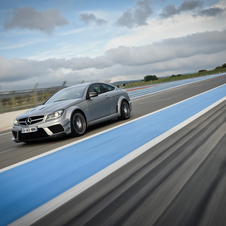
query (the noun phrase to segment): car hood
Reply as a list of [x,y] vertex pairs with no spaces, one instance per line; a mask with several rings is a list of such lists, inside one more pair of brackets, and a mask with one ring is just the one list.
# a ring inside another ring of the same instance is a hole
[[41,115],[45,115],[50,114],[56,111],[60,110],[64,109],[63,110],[71,106],[79,103],[83,101],[82,97],[81,99],[72,99],[63,101],[53,102],[55,103],[41,105],[30,110],[18,116],[17,119],[28,117]]

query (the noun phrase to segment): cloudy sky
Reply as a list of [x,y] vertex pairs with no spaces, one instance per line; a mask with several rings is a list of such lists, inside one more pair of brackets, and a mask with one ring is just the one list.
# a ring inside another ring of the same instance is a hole
[[100,0],[8,0],[0,2],[0,82],[1,86],[54,82],[73,81],[108,80],[112,82],[123,80],[141,79],[148,74],[154,74],[160,77],[181,73],[193,72],[203,69],[212,69],[226,62],[226,0],[116,0],[112,1]]

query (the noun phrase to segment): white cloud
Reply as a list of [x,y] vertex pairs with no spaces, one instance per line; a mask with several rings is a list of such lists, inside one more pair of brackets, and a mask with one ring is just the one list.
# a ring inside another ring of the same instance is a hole
[[[11,60],[0,57],[0,65],[1,69],[0,74],[0,82],[15,81],[20,81],[28,79],[37,79],[44,80],[53,78],[55,73],[56,79],[59,78],[65,80],[70,77],[88,80],[93,79],[108,79],[119,75],[130,78],[140,76],[144,74],[152,72],[161,76],[169,73],[173,70],[181,70],[180,73],[196,70],[205,66],[217,66],[216,63],[222,61],[221,54],[226,52],[226,48],[225,44],[226,40],[226,31],[219,32],[215,31],[195,34],[178,38],[173,38],[152,44],[138,47],[127,47],[123,46],[113,49],[108,50],[104,55],[93,58],[85,57],[66,59],[62,58],[62,59],[53,58],[41,61],[21,59],[13,59]],[[80,75],[85,75],[85,78],[84,78]],[[211,60],[205,61],[210,58]]]
[[222,32],[211,32],[199,33],[183,37],[167,39],[160,42],[149,45],[138,47],[127,47],[121,46],[115,49],[107,50],[106,55],[107,59],[111,59],[115,63],[126,65],[142,65],[150,63],[158,62],[162,62],[171,59],[184,58],[192,56],[198,54],[209,54],[218,52],[226,49],[225,40],[226,42],[226,31]]
[[[226,48],[226,27],[224,21],[226,21],[226,11],[221,12],[217,17],[201,16],[194,17],[193,9],[200,9],[194,4],[201,1],[186,1],[175,9],[181,11],[172,17],[160,19],[160,17],[150,18],[151,12],[148,7],[146,14],[144,5],[150,2],[146,0],[144,1],[138,1],[136,7],[128,10],[128,21],[124,18],[125,26],[129,26],[133,29],[125,29],[122,27],[116,27],[112,28],[112,24],[108,23],[104,28],[97,26],[84,27],[76,29],[73,27],[71,31],[65,30],[50,40],[45,39],[45,46],[51,43],[47,48],[37,48],[28,59],[16,58],[10,60],[0,56],[0,80],[1,84],[30,82],[31,83],[40,82],[72,80],[80,81],[85,80],[103,80],[112,78],[113,81],[119,78],[123,80],[132,79],[139,79],[148,74],[155,74],[160,77],[173,74],[196,71],[203,68],[210,69],[215,67],[224,63]],[[114,11],[114,18],[111,17],[110,11],[88,12],[84,11],[79,13],[83,15],[84,22],[97,24],[100,18],[104,18],[112,22],[121,15]],[[39,27],[39,23],[33,22],[33,27],[26,27],[19,19],[17,23],[13,14],[7,21],[11,20],[15,22],[15,26],[31,29],[38,29],[48,33],[54,30],[59,24],[53,22],[51,26],[47,24],[44,28]],[[2,44],[2,50],[20,48],[29,43],[27,38],[14,45],[5,45],[6,41]],[[210,6],[201,10],[218,8],[223,9],[223,1],[215,5]],[[214,11],[202,11],[210,15]],[[108,41],[110,37],[117,37]],[[28,35],[31,32],[26,31]]]
[[174,18],[169,18],[162,20],[155,19],[153,18],[147,21],[148,25],[144,27],[144,26],[134,28],[127,33],[119,36],[110,40],[106,45],[105,50],[109,49],[116,48],[120,46],[139,46],[149,44],[160,41],[165,39],[181,37],[200,32],[211,31],[223,31],[226,27],[224,21],[226,21],[226,12],[222,13],[220,17],[193,17],[193,12],[189,12],[180,14],[174,16]]

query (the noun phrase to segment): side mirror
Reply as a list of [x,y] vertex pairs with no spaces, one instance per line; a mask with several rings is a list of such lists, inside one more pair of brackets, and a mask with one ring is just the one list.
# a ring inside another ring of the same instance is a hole
[[97,92],[90,92],[89,95],[90,99],[91,97],[95,97],[99,95],[98,94]]

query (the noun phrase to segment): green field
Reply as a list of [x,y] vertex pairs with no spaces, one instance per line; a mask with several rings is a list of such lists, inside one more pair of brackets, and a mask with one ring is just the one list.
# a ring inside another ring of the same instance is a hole
[[159,78],[158,80],[145,82],[146,81],[135,82],[126,84],[124,87],[125,88],[129,88],[133,87],[144,86],[154,84],[170,82],[175,81],[187,79],[198,77],[210,75],[221,73],[222,73],[226,72],[226,68],[218,68],[213,70],[202,72],[201,72],[190,74],[179,76],[173,77]]

